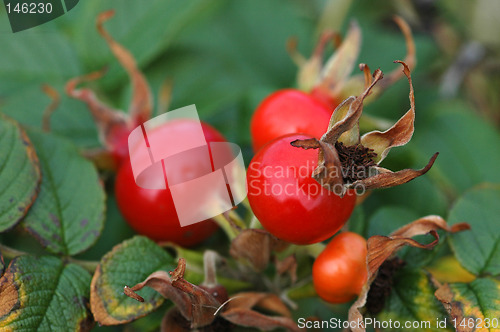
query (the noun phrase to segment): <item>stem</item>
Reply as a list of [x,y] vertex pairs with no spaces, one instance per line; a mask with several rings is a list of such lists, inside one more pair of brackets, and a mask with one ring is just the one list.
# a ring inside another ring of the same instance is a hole
[[11,248],[2,244],[0,244],[0,254],[5,258],[6,258],[10,260],[16,257],[23,255],[27,255],[28,254],[27,252],[16,250],[18,249]]
[[[24,255],[29,255],[29,253],[22,251],[0,244],[0,253],[3,257],[8,259],[11,260],[19,256]],[[78,265],[82,267],[91,273],[93,273],[97,267],[99,263],[98,261],[90,261],[80,260],[69,257],[68,256],[67,261],[68,262],[73,263]]]
[[230,240],[233,240],[238,234],[237,230],[231,224],[222,214],[221,214],[212,218],[222,229],[226,234]]
[[229,210],[231,211],[228,211],[228,215],[235,224],[242,229],[246,229],[246,225],[242,218],[233,210]]
[[285,257],[295,254],[306,254],[314,258],[315,258],[323,251],[326,246],[326,245],[320,242],[321,243],[317,243],[309,245],[291,245],[286,249],[285,250],[278,253],[278,257],[284,258]]
[[320,242],[321,243],[317,243],[301,247],[300,249],[303,249],[306,253],[315,258],[323,251],[326,246],[326,245]]
[[241,202],[243,205],[244,206],[250,211],[252,211],[250,204],[248,200],[248,197],[244,197],[246,198]]
[[217,253],[211,250],[207,250],[204,254],[204,278],[203,285],[207,286],[208,287],[214,287],[217,285],[216,266]]
[[252,216],[252,219],[251,219],[249,228],[252,229],[258,228],[262,228],[262,226],[259,221],[255,216]]
[[70,263],[72,263],[78,265],[82,267],[86,270],[92,274],[94,273],[99,263],[98,261],[88,261],[76,259],[69,257],[67,261]]

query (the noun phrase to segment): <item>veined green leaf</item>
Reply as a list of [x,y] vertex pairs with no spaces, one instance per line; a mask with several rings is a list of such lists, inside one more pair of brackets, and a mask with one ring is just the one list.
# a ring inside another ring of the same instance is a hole
[[488,278],[480,278],[468,283],[460,283],[446,284],[440,287],[436,292],[436,296],[443,304],[451,316],[450,322],[457,331],[498,331],[500,327],[500,281]]
[[58,331],[89,331],[94,324],[89,309],[89,286],[91,277],[89,273],[80,266],[73,264],[66,265],[58,258],[46,256],[38,257],[23,255],[12,260],[5,273],[0,279],[0,330],[4,332],[14,331],[18,332],[29,331],[51,332]]
[[[393,320],[392,329],[384,329],[384,331],[452,331],[449,325],[447,329],[437,328],[437,320],[443,321],[446,317],[446,312],[434,295],[435,289],[426,273],[419,269],[405,268],[394,274],[394,281],[390,295],[386,300],[385,307],[383,311],[377,316],[377,320],[387,322],[391,319]],[[395,321],[399,322],[399,328],[396,327]]]
[[448,219],[450,225],[461,222],[468,222],[472,228],[468,231],[462,232],[450,235],[451,246],[458,260],[467,270],[476,275],[481,275],[483,274],[496,276],[500,274],[500,229],[499,225],[500,205],[500,186],[484,185],[467,192],[458,200],[450,211]]
[[41,177],[38,159],[33,146],[31,142],[19,125],[14,121],[0,113],[0,224],[0,232],[10,229],[14,226],[24,217],[35,200]]
[[104,222],[105,196],[103,188],[94,165],[80,155],[76,147],[68,141],[51,134],[30,130],[29,135],[33,141],[39,157],[42,174],[42,181],[38,198],[23,222],[23,226],[45,247],[53,253],[68,255],[74,255],[87,249],[94,244],[101,232]]
[[168,253],[146,237],[136,236],[116,246],[103,257],[93,277],[91,287],[91,309],[97,322],[102,325],[113,325],[126,323],[143,316],[157,308],[163,303],[164,299],[161,295],[152,289],[147,288],[139,292],[144,299],[144,303],[140,303],[130,298],[123,293],[124,286],[132,286],[144,280],[153,272],[160,270],[173,270],[176,265],[174,260]]

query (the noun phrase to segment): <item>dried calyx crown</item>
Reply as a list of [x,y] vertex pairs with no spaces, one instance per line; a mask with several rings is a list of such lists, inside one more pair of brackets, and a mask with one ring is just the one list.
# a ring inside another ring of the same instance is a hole
[[372,89],[383,77],[382,70],[376,69],[372,76],[367,65],[361,64],[359,68],[365,72],[365,90],[357,97],[350,96],[338,106],[333,113],[327,131],[319,140],[315,138],[291,141],[292,146],[305,149],[319,149],[317,167],[313,172],[312,177],[324,187],[342,196],[350,189],[361,188],[365,190],[391,187],[406,183],[426,173],[432,166],[439,153],[434,154],[426,166],[420,170],[406,169],[396,172],[378,166],[387,155],[391,148],[404,145],[410,141],[414,131],[415,108],[414,93],[410,70],[406,63],[401,61],[394,61],[403,65],[403,72],[408,79],[410,87],[410,109],[390,128],[384,132],[373,131],[360,136],[359,131],[359,120],[362,114],[364,100],[370,93]]

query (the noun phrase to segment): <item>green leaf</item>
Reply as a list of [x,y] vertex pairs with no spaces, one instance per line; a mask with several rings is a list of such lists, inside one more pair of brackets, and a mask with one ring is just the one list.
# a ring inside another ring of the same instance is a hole
[[2,114],[0,114],[0,222],[0,232],[7,230],[13,227],[24,217],[35,200],[41,177],[37,156],[31,142],[19,125],[15,122]]
[[33,141],[39,157],[42,171],[42,181],[38,198],[24,220],[23,225],[43,246],[53,253],[68,255],[74,255],[87,249],[95,243],[102,230],[104,222],[105,196],[103,188],[94,165],[79,154],[77,148],[71,143],[54,135],[30,130],[29,135]]
[[374,213],[370,219],[368,227],[368,236],[379,235],[387,236],[394,231],[403,226],[415,220],[419,217],[416,213],[409,209],[397,206],[383,206]]
[[120,43],[134,55],[138,64],[142,67],[150,62],[173,41],[188,27],[194,26],[215,8],[219,6],[218,2],[198,0],[186,2],[176,1],[155,0],[138,2],[127,0],[121,0],[111,3],[96,1],[87,1],[80,4],[78,10],[73,12],[76,22],[76,28],[74,32],[74,38],[81,59],[85,61],[87,67],[93,70],[110,65],[110,69],[104,79],[106,83],[113,85],[126,78],[126,74],[113,56],[103,39],[97,32],[95,22],[98,15],[102,12],[111,8],[115,10],[115,16],[105,23],[105,27],[114,39]]
[[455,224],[461,222],[466,222],[470,224],[472,230],[457,233],[450,236],[451,246],[457,258],[462,265],[473,274],[478,275],[489,274],[495,276],[500,275],[500,228],[498,222],[498,217],[500,214],[500,186],[483,186],[474,189],[467,192],[458,200],[450,211],[448,219],[450,224]]
[[76,256],[78,259],[99,261],[106,253],[112,250],[113,246],[125,240],[130,238],[136,234],[134,231],[124,219],[120,212],[114,193],[108,191],[106,201],[106,210],[104,227],[100,236],[96,243],[86,251]]
[[[87,147],[93,147],[100,146],[95,124],[86,105],[80,101],[67,97],[63,91],[64,82],[51,84],[52,87],[58,91],[61,97],[61,104],[50,117],[51,131],[64,136],[71,140],[80,146]],[[2,111],[9,116],[26,126],[41,128],[44,109],[49,105],[51,101],[48,96],[43,93],[39,85],[25,85],[14,94],[10,95],[6,95],[2,101]]]
[[[437,328],[436,323],[437,319],[444,320],[446,316],[444,309],[438,300],[434,297],[435,288],[431,283],[427,274],[420,269],[404,268],[394,275],[393,286],[390,295],[386,300],[385,307],[383,311],[377,316],[377,320],[389,322],[390,318],[393,322],[393,329],[384,329],[384,331],[443,331],[443,329]],[[405,326],[405,322],[414,323],[420,323],[425,322],[426,326],[422,325],[418,328],[413,328],[413,326]],[[394,328],[396,320],[400,323],[400,328]]]
[[[40,126],[43,111],[50,102],[49,98],[40,90],[41,84],[49,84],[58,90],[62,97],[61,104],[52,117],[52,131],[67,135],[73,140],[84,146],[95,146],[97,142],[97,134],[91,117],[83,103],[68,98],[63,91],[64,84],[70,79],[83,73],[74,45],[67,37],[51,22],[16,34],[6,33],[0,33],[0,45],[2,45],[2,60],[0,64],[0,89],[2,112],[25,125]],[[0,25],[5,27],[9,25],[5,11],[0,14]],[[73,15],[72,11],[65,16]]]
[[426,176],[433,178],[437,184],[442,186],[449,194],[459,194],[476,185],[483,182],[500,183],[500,173],[497,168],[500,163],[500,150],[496,147],[500,146],[500,134],[492,125],[479,117],[463,103],[455,102],[444,102],[433,105],[428,112],[434,114],[420,124],[414,139],[420,150],[422,160],[429,158],[434,152],[441,152],[433,167]]
[[0,330],[7,332],[12,331],[88,331],[93,324],[88,305],[90,274],[80,266],[73,264],[66,265],[58,258],[46,256],[38,257],[23,255],[12,260],[5,273],[0,279]]
[[[310,53],[316,40],[313,37],[317,14],[315,3],[311,1],[304,1],[290,2],[285,0],[267,1],[263,7],[264,2],[251,0],[241,0],[237,2],[230,1],[219,11],[212,23],[192,34],[187,35],[181,41],[191,48],[201,49],[205,53],[223,61],[226,68],[230,68],[234,78],[234,82],[248,89],[261,85],[290,86],[293,82],[296,69],[286,49],[286,40],[293,35],[298,37],[300,49],[309,48],[306,54]],[[272,38],[268,35],[272,31]],[[248,29],[249,25],[253,29]]]
[[[41,26],[24,32],[15,34],[9,33],[0,33],[0,45],[2,45],[2,60],[0,63],[0,90],[4,94],[13,94],[27,85],[39,85],[44,82],[66,81],[68,79],[79,74],[80,70],[80,65],[72,45],[63,34],[57,31],[52,31],[49,33],[40,33]],[[8,26],[8,19],[4,12],[0,17],[0,25],[3,27]]]
[[500,324],[498,320],[500,316],[500,281],[488,278],[481,278],[475,280],[470,283],[455,283],[442,286],[435,294],[449,310],[452,317],[451,322],[456,326],[457,330],[467,330],[466,327],[473,329],[474,327],[483,331],[498,331]]
[[176,265],[174,259],[165,251],[148,238],[141,236],[136,236],[114,247],[112,251],[106,254],[102,259],[93,277],[91,287],[91,309],[97,322],[102,325],[113,325],[126,323],[143,316],[157,308],[163,303],[164,299],[160,294],[149,288],[143,290],[139,293],[144,299],[145,303],[140,303],[123,294],[124,286],[132,286],[142,281],[153,272],[160,270],[173,270]]

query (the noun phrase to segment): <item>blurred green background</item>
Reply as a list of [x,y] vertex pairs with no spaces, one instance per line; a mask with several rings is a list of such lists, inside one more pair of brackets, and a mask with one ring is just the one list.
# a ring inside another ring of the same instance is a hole
[[[299,39],[299,51],[309,56],[322,29],[329,28],[345,33],[349,20],[357,19],[363,32],[363,44],[359,59],[374,69],[378,67],[387,72],[397,67],[392,61],[405,58],[404,38],[392,20],[394,14],[402,15],[412,27],[417,49],[417,65],[413,73],[417,109],[415,135],[408,146],[393,150],[382,166],[393,170],[423,167],[434,152],[440,152],[437,162],[427,175],[400,187],[373,193],[353,214],[352,227],[363,235],[386,234],[400,225],[426,214],[438,214],[444,216],[457,197],[467,190],[485,182],[500,183],[500,134],[500,102],[498,93],[500,86],[500,2],[493,0],[395,0],[391,1],[305,0],[193,0],[189,1],[155,0],[117,0],[111,1],[85,0],[64,16],[46,24],[20,33],[12,34],[3,6],[0,13],[0,110],[27,126],[40,127],[43,111],[50,101],[40,88],[44,83],[54,86],[64,98],[51,120],[52,130],[85,148],[98,146],[97,134],[91,117],[84,104],[64,96],[63,87],[68,79],[105,67],[109,69],[105,77],[91,84],[100,97],[115,108],[128,109],[131,82],[95,29],[95,17],[103,10],[114,8],[117,15],[105,24],[112,36],[130,50],[146,75],[156,99],[162,83],[167,79],[173,81],[173,92],[170,110],[195,103],[201,119],[213,125],[231,141],[241,145],[247,165],[251,158],[249,122],[254,109],[265,96],[278,89],[295,86],[296,68],[286,51],[286,40],[293,35]],[[112,193],[112,176],[104,173],[109,194],[106,227],[96,246],[80,257],[97,260],[114,245],[133,234],[119,214]],[[367,114],[395,121],[408,109],[408,83],[402,79],[364,109]],[[43,251],[30,239],[11,232],[0,236],[2,243],[35,251]],[[396,215],[400,223],[383,223]],[[321,311],[304,313],[304,315],[321,315]],[[134,325],[142,330],[140,321]]]

